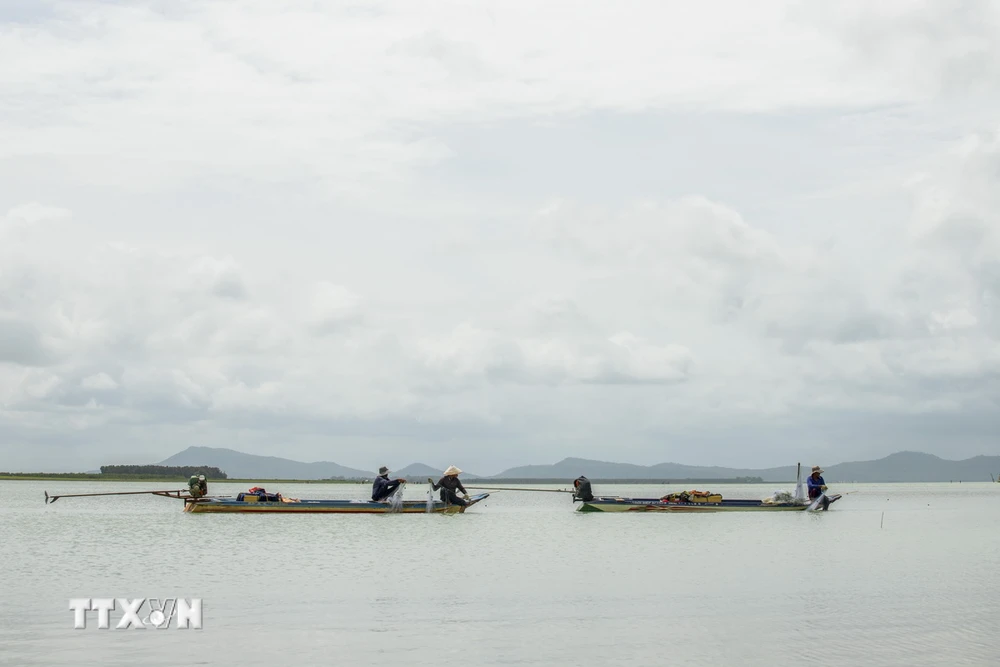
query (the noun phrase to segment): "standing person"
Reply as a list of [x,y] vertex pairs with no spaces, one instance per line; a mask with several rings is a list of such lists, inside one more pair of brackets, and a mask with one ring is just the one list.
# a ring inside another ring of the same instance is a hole
[[[457,476],[463,471],[454,466],[450,466],[443,474],[442,478],[435,484],[431,478],[427,478],[434,491],[440,489],[440,499],[447,504],[463,506],[468,505],[469,495]],[[464,497],[464,500],[458,497],[456,490],[461,491]]]
[[392,495],[400,485],[407,481],[401,477],[390,481],[388,476],[389,470],[385,465],[379,468],[379,474],[373,482],[372,497],[372,502],[382,502]]
[[827,486],[825,485],[825,481],[822,476],[823,471],[818,465],[812,467],[812,471],[810,476],[807,480],[808,496],[810,500],[814,500],[827,490]]

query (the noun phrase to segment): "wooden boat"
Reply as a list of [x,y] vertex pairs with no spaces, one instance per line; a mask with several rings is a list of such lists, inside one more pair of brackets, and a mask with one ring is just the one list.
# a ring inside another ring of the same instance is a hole
[[465,506],[447,504],[437,498],[428,506],[427,500],[408,500],[397,504],[364,500],[305,500],[284,498],[278,494],[266,494],[240,493],[237,497],[215,496],[195,497],[185,490],[144,491],[50,495],[45,491],[46,504],[52,503],[60,498],[123,495],[155,495],[184,501],[184,512],[196,513],[334,513],[351,514],[366,513],[370,514],[399,513],[435,513],[446,514],[463,513],[470,507],[489,497],[489,493],[474,494]]
[[[375,502],[363,500],[292,500],[261,501],[255,496],[247,494],[241,499],[208,498],[192,499],[185,502],[184,511],[192,513],[229,513],[233,512],[252,513],[343,513],[347,514],[368,513],[428,513],[428,501],[406,500],[397,506],[384,502]],[[464,513],[468,508],[489,497],[488,492],[471,496],[466,506],[447,504],[440,500],[434,500],[430,508],[431,513]]]
[[574,494],[574,502],[581,502],[578,512],[671,512],[698,513],[742,511],[773,512],[805,511],[811,508],[825,511],[832,504],[841,498],[842,494],[820,496],[821,500],[813,508],[814,501],[806,499],[806,491],[802,481],[802,465],[797,463],[795,493],[777,492],[771,497],[763,500],[753,499],[724,499],[720,494],[701,491],[686,491],[671,493],[660,498],[632,498],[613,496],[596,497],[590,494],[590,482],[581,476],[576,482],[584,481],[587,495],[580,499]]
[[[677,512],[698,513],[734,511],[803,511],[809,508],[810,503],[794,502],[768,502],[764,500],[744,499],[721,499],[717,502],[697,501],[680,501],[660,499],[647,499],[605,496],[583,501],[577,511],[582,512]],[[826,502],[819,505],[817,509],[824,510],[843,496],[839,495],[826,496]]]

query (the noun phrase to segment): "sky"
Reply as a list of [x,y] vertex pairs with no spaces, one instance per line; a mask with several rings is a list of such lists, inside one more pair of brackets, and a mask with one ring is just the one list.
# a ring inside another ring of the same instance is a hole
[[910,449],[955,459],[1000,451],[1000,2],[935,0],[813,2],[739,1],[361,2],[183,0],[89,1],[3,0],[0,4],[0,471],[86,470],[113,463],[152,463],[194,444],[365,468],[455,464],[482,474],[571,456],[628,462],[760,467],[862,460]]

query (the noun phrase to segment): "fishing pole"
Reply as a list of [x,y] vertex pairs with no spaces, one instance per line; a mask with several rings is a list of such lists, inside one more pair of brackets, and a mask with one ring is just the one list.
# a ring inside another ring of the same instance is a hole
[[204,499],[227,498],[234,497],[231,495],[212,495],[195,498],[189,495],[181,495],[189,492],[186,490],[157,490],[153,491],[111,492],[94,493],[49,495],[45,490],[45,503],[50,504],[61,498],[76,497],[110,496],[125,495],[143,495],[147,494],[179,499],[200,501]]
[[119,492],[90,493],[78,494],[66,494],[50,496],[46,490],[45,497],[46,503],[51,503],[60,498],[73,497],[113,496],[114,495],[138,495],[143,494],[166,495],[173,497],[181,498],[181,493],[185,493],[188,490],[167,490],[145,491]]

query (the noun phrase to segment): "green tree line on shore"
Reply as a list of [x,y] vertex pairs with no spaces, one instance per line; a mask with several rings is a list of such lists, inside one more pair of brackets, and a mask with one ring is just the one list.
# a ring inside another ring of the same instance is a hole
[[100,468],[102,475],[124,476],[129,475],[139,475],[149,477],[189,477],[193,475],[204,475],[209,479],[227,479],[227,474],[217,467],[211,466],[171,466],[149,465],[105,465]]

